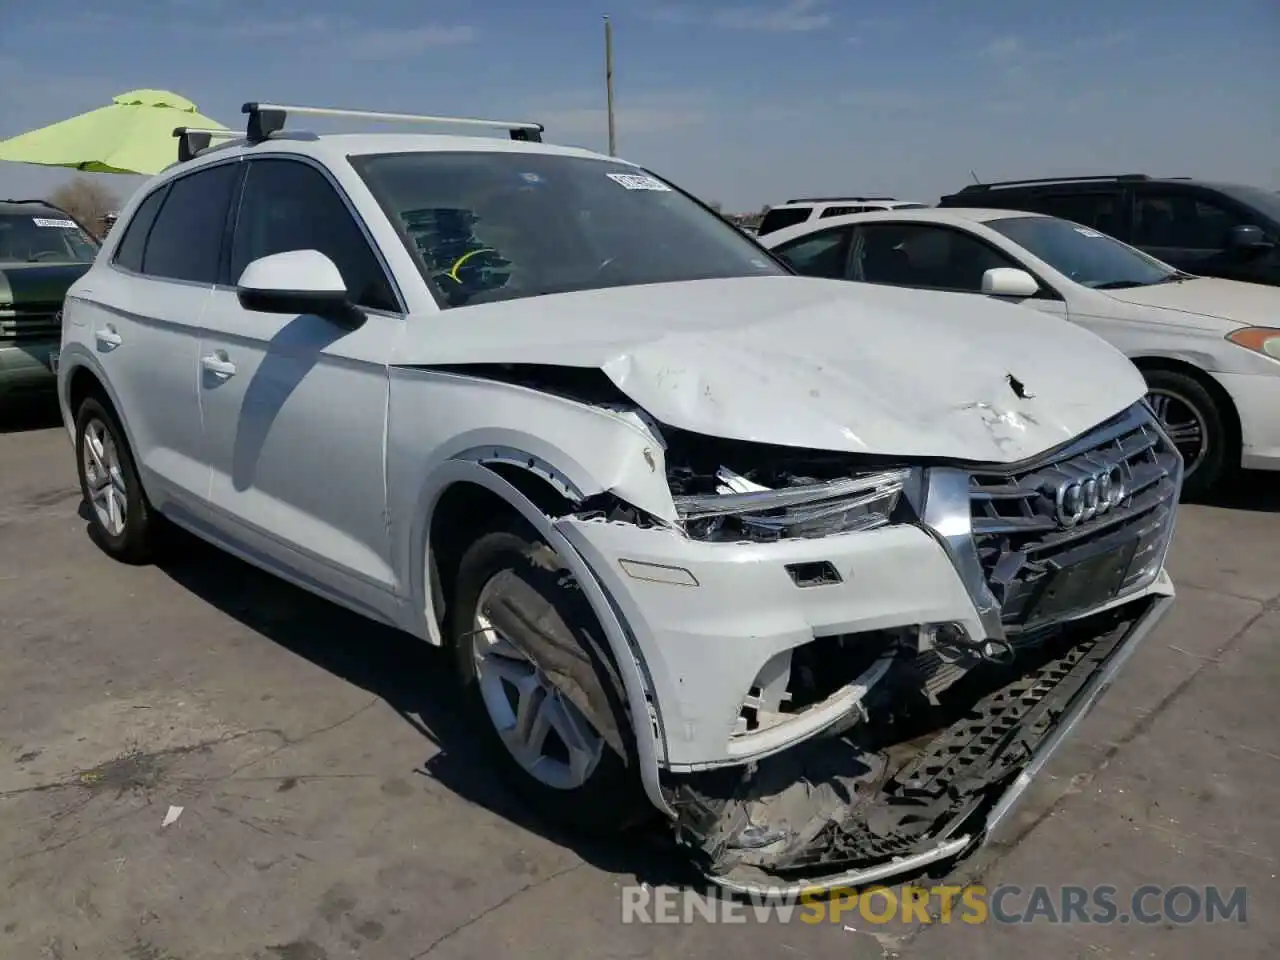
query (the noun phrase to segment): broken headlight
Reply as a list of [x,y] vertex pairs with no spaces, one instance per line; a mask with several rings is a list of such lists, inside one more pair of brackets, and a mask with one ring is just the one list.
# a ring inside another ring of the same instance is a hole
[[912,472],[907,469],[893,469],[822,481],[795,480],[780,488],[765,487],[722,467],[716,473],[717,487],[714,493],[675,496],[675,507],[687,534],[694,539],[718,541],[767,541],[791,538],[816,538],[841,533],[869,530],[888,524]]

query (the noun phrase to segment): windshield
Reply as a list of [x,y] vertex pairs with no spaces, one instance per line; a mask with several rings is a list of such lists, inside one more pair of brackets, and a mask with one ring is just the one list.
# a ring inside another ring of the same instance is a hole
[[443,306],[459,306],[572,291],[703,279],[787,274],[786,270],[737,228],[666,183],[633,166],[606,160],[524,152],[477,151],[401,153],[353,157],[352,162],[392,221],[401,229],[418,264]]
[[1163,283],[1181,276],[1175,269],[1101,232],[1069,221],[1043,216],[1030,216],[990,220],[986,225],[1010,239],[1075,282],[1094,289],[1119,289]]
[[23,214],[0,213],[0,263],[58,262],[63,263],[92,263],[98,251],[98,245],[76,223],[58,212],[37,210]]

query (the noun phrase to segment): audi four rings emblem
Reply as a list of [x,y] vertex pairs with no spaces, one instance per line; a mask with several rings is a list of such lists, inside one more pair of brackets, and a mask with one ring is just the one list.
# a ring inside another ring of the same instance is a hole
[[1118,464],[1109,464],[1064,481],[1057,486],[1055,493],[1055,517],[1061,525],[1068,528],[1107,512],[1121,503],[1126,493],[1123,471]]

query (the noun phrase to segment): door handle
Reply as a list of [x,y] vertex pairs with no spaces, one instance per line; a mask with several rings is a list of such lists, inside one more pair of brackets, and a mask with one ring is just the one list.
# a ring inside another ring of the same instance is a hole
[[112,349],[121,345],[123,341],[121,337],[112,325],[107,325],[106,327],[95,331],[95,338],[100,349],[105,350]]
[[226,354],[219,351],[219,353],[200,358],[203,368],[221,379],[227,379],[235,375],[237,369],[234,363],[227,359]]

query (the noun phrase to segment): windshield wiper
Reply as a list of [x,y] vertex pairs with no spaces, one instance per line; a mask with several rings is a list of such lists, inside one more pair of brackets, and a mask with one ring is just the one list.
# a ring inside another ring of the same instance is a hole
[[1096,290],[1115,290],[1139,287],[1149,285],[1149,284],[1131,280],[1117,280],[1100,284],[1093,287]]

